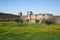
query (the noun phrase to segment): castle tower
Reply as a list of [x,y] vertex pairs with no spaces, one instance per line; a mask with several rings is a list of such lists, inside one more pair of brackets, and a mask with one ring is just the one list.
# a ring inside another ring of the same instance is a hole
[[18,12],[18,15],[21,16],[22,16],[22,12]]
[[29,16],[33,14],[33,12],[32,11],[28,11],[27,14],[27,16]]
[[32,11],[28,11],[27,14],[28,20],[31,21],[31,15],[34,13]]

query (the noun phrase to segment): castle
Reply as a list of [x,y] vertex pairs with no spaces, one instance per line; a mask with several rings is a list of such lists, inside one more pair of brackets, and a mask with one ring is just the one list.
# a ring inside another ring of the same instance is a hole
[[45,14],[39,13],[41,14],[33,14],[33,12],[32,11],[28,11],[27,13],[28,14],[24,16],[23,17],[22,12],[20,12],[18,13],[21,19],[23,19],[25,21],[36,23],[36,21],[39,23],[41,23],[45,20],[49,20],[55,22],[56,24],[60,24],[60,16],[55,16],[51,14],[47,13]]
[[35,23],[36,22],[41,23],[45,20],[49,20],[53,21],[54,19],[53,20],[53,15],[51,14],[33,14],[33,12],[32,11],[28,11],[27,14],[27,18],[26,19],[30,21],[28,22],[34,22]]
[[22,12],[18,12],[18,15],[7,14],[5,13],[0,13],[0,22],[2,20],[6,20],[13,21],[15,19],[23,19],[21,20],[26,21],[36,23],[36,22],[41,23],[45,20],[49,20],[54,22],[58,24],[60,24],[60,16],[55,16],[51,14],[48,13],[44,14],[39,13],[41,14],[33,14],[33,12],[32,11],[28,11],[27,13],[28,14],[24,16],[23,14],[22,16]]

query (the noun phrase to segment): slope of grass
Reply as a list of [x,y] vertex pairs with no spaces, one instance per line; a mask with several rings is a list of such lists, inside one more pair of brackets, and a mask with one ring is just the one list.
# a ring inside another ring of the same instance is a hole
[[17,24],[16,22],[0,22],[0,40],[60,40],[60,25],[53,24],[51,25],[42,24],[36,23],[30,23],[24,22],[26,23],[21,23]]

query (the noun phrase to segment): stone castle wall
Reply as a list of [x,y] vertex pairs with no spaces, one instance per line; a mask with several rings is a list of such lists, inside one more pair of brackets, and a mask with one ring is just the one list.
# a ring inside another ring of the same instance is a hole
[[53,15],[51,14],[33,14],[32,12],[28,12],[27,14],[27,18],[29,21],[30,22],[35,22],[35,20],[39,20],[41,22],[44,20],[52,20],[53,22]]
[[39,24],[40,23],[44,20],[48,20],[53,21],[58,24],[60,24],[60,17],[59,16],[55,16],[51,14],[47,13],[48,14],[40,14],[42,13],[38,14],[33,14],[33,12],[32,11],[28,11],[27,14],[28,15],[23,16],[23,14],[22,16],[20,11],[20,17],[20,18],[24,20],[24,21],[28,20],[30,22],[34,22],[35,24],[36,20],[39,20]]

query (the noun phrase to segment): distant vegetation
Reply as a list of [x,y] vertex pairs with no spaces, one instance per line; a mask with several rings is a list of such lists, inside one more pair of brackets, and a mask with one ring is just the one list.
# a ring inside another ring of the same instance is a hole
[[37,23],[29,23],[27,22],[21,23],[20,22],[18,26],[17,22],[0,22],[0,40],[60,40],[60,25],[54,24],[49,25]]

